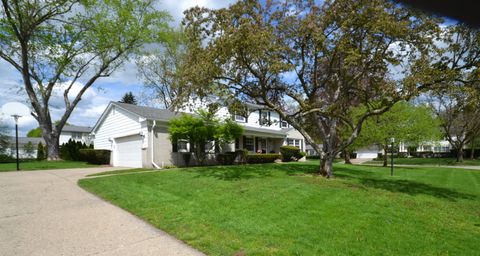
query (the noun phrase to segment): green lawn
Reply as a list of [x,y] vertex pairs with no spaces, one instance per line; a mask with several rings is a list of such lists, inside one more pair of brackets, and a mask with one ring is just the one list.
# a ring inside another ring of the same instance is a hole
[[[464,163],[457,163],[455,158],[394,158],[394,164],[426,165],[448,165],[471,166],[480,166],[480,160],[478,159],[471,160],[469,159],[464,159]],[[370,161],[366,163],[368,164],[383,164],[383,160],[373,160],[375,161]],[[390,159],[389,157],[388,162],[390,165]]]
[[378,167],[335,165],[336,179],[328,180],[311,174],[317,167],[316,160],[303,163],[193,168],[93,178],[79,181],[80,186],[125,209],[209,255],[231,255],[241,251],[248,255],[480,255],[480,171],[436,168],[397,168],[394,177],[390,177],[388,168]]
[[[92,165],[85,162],[71,161],[29,161],[27,162],[20,162],[20,169],[27,171],[36,170],[55,169],[59,169],[80,168],[94,167],[98,165]],[[12,171],[16,171],[16,163],[0,163],[0,172]]]
[[141,172],[151,171],[153,170],[144,169],[141,168],[137,169],[132,169],[118,170],[108,171],[96,173],[91,174],[87,175],[87,177],[96,176],[100,176],[116,174],[123,174]]

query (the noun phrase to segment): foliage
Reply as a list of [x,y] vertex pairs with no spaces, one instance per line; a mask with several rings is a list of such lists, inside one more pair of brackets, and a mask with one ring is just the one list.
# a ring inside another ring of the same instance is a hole
[[272,153],[267,153],[265,154],[251,154],[247,155],[246,160],[246,162],[250,164],[267,163],[272,163],[276,160],[281,158],[281,156],[280,154]]
[[237,160],[239,164],[245,164],[247,161],[247,157],[249,153],[249,151],[248,150],[244,148],[245,149],[238,149],[235,151],[236,155],[236,160]]
[[153,105],[157,104],[166,109],[169,109],[177,98],[178,95],[182,94],[182,89],[181,82],[182,78],[181,71],[181,67],[185,58],[185,38],[181,31],[177,31],[172,34],[171,39],[163,44],[159,48],[150,49],[140,57],[136,61],[140,78],[142,79],[144,85],[144,89],[142,97],[147,105]]
[[221,153],[217,155],[217,160],[219,164],[224,165],[230,165],[234,164],[235,159],[237,155],[237,153],[235,152],[224,152],[226,153]]
[[45,148],[42,142],[39,142],[37,146],[37,154],[36,158],[38,161],[46,159],[46,157],[47,157],[45,152]]
[[294,146],[281,146],[280,148],[280,152],[282,156],[282,161],[285,162],[296,161],[302,157],[304,156],[301,153],[299,148]]
[[[0,57],[18,71],[23,81],[23,87],[31,104],[33,114],[43,131],[43,136],[47,146],[48,158],[54,160],[59,158],[59,147],[58,143],[61,130],[86,91],[100,78],[109,76],[129,58],[136,54],[146,44],[165,41],[168,37],[168,25],[169,17],[167,13],[159,11],[154,0],[108,0],[92,1],[64,0],[62,1],[3,1],[0,13]],[[57,106],[65,111],[53,115],[50,111],[54,98],[60,93],[64,106]],[[53,125],[51,117],[60,114],[59,124]]]
[[480,242],[477,225],[480,193],[479,187],[480,175],[479,171],[434,167],[417,168],[419,167],[396,168],[394,177],[390,176],[389,168],[367,166],[335,165],[336,179],[327,181],[312,174],[318,166],[318,161],[294,162],[294,163],[186,168],[164,172],[139,173],[134,175],[123,175],[79,180],[79,186],[135,215],[208,255],[347,255],[477,255]]
[[230,143],[241,136],[243,132],[243,128],[233,121],[229,119],[222,121],[215,117],[215,112],[202,110],[198,110],[197,115],[183,114],[180,117],[172,119],[169,122],[168,131],[170,136],[170,140],[174,143],[180,140],[185,140],[189,142],[196,159],[200,165],[204,165],[206,157],[206,153],[212,150],[214,143],[208,143],[210,142],[214,142],[219,145]]
[[38,127],[33,129],[32,129],[27,133],[27,137],[42,137],[42,131],[40,127]]
[[91,164],[103,165],[107,165],[110,164],[110,159],[111,151],[109,150],[101,150],[95,149],[85,148],[83,149],[79,149],[79,155],[81,160]]
[[466,87],[457,87],[451,86],[449,87],[440,89],[430,94],[429,99],[430,103],[439,119],[444,135],[457,153],[457,162],[463,162],[463,151],[466,146],[477,138],[480,128],[480,92],[476,90]]
[[[356,139],[366,118],[386,112],[396,101],[411,97],[428,86],[421,83],[420,75],[423,68],[421,64],[432,49],[433,39],[438,27],[437,20],[430,19],[421,13],[388,1],[379,0],[371,1],[338,0],[334,1],[290,1],[286,3],[270,1],[264,4],[259,1],[240,1],[227,8],[214,10],[197,7],[186,11],[184,22],[189,44],[184,76],[189,90],[198,97],[215,93],[262,105],[279,113],[282,119],[287,121],[305,137],[306,141],[320,153],[320,147],[314,142],[321,141],[323,145],[321,165],[319,171],[328,177],[332,176],[332,165],[334,157]],[[340,124],[351,128],[350,136],[336,136]],[[364,107],[366,111],[354,120],[351,114],[352,107]],[[401,72],[390,67],[401,67]]]
[[32,158],[34,157],[35,149],[33,143],[30,141],[29,141],[24,145],[23,149],[25,153],[27,156],[27,158]]
[[60,146],[60,155],[61,159],[65,160],[78,161],[82,160],[80,156],[79,151],[81,149],[89,149],[87,148],[93,149],[93,145],[88,146],[84,143],[70,139],[65,143]]
[[9,147],[9,143],[8,130],[7,126],[3,125],[4,124],[0,122],[0,155],[6,153],[6,149]]
[[125,93],[122,97],[122,99],[118,102],[123,103],[137,105],[137,101],[135,96],[134,96],[132,92],[129,92]]
[[13,156],[6,154],[2,153],[1,155],[0,153],[0,163],[11,163],[16,162],[16,158],[13,157]]
[[[397,103],[388,111],[382,115],[373,117],[367,120],[364,125],[362,132],[353,146],[357,148],[373,145],[380,145],[386,152],[391,138],[395,138],[396,143],[404,143],[407,145],[416,145],[426,141],[435,141],[441,138],[440,123],[433,112],[430,107],[423,105],[416,106],[408,102],[403,101]],[[386,164],[386,155],[385,153],[384,158]]]
[[190,164],[191,156],[192,156],[191,152],[182,152],[181,155],[182,153],[182,157],[187,168]]

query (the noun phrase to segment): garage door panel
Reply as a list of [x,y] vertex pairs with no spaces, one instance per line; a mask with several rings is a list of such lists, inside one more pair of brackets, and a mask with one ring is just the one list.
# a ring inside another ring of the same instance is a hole
[[133,167],[140,168],[142,167],[142,149],[141,151],[142,143],[142,138],[138,135],[134,135],[136,136],[131,136],[123,137],[115,139],[116,143],[116,161],[115,166],[129,167]]

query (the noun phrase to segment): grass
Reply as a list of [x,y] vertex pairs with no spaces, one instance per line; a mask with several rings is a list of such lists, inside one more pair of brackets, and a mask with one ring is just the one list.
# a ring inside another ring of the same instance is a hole
[[[394,158],[394,163],[396,164],[415,165],[442,165],[451,166],[455,165],[460,166],[480,166],[480,160],[478,159],[470,160],[472,159],[464,159],[464,163],[457,163],[455,158]],[[373,160],[375,161],[370,161],[366,163],[368,164],[383,164],[383,160]],[[389,157],[388,162],[390,165],[390,159]]]
[[125,209],[209,255],[232,255],[236,253],[251,255],[480,255],[480,171],[439,168],[397,168],[394,177],[390,177],[388,168],[378,167],[335,165],[336,179],[328,180],[311,174],[317,167],[317,160],[303,163],[275,164],[177,169],[158,172],[111,176],[80,180],[78,185]]
[[[29,161],[27,162],[20,162],[20,169],[23,171],[41,170],[52,169],[61,169],[80,168],[95,167],[98,165],[92,165],[85,162],[71,161]],[[0,172],[16,171],[16,163],[0,163]]]
[[118,170],[108,171],[96,173],[91,174],[87,175],[87,177],[96,176],[100,176],[118,174],[124,174],[140,172],[152,171],[154,170],[149,170],[140,168],[138,169],[128,169]]

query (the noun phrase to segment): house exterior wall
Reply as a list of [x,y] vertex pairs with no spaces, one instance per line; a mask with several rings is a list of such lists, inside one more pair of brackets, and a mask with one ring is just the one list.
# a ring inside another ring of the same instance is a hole
[[79,138],[73,137],[74,133],[69,131],[62,131],[59,138],[59,144],[61,145],[68,142],[71,139],[75,141],[79,141],[88,145],[89,145],[94,141],[92,141],[89,133],[81,132],[74,132],[77,134],[81,134],[81,137]]

